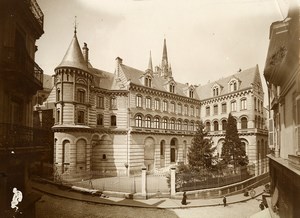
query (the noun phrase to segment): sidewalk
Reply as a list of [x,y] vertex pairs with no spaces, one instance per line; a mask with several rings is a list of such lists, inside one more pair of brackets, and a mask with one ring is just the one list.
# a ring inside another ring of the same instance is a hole
[[[41,183],[32,181],[32,187],[36,190],[44,193],[66,198],[93,203],[133,207],[148,208],[176,209],[185,208],[203,207],[224,205],[223,204],[222,198],[206,199],[187,199],[188,205],[181,205],[181,199],[159,198],[153,198],[144,200],[134,199],[119,198],[113,197],[106,198],[85,193],[77,192],[65,189],[65,190],[61,189],[56,186],[52,184],[46,183]],[[227,204],[233,204],[247,201],[251,199],[251,197],[246,197],[242,194],[235,195],[226,197],[227,199]],[[257,195],[254,198],[258,197],[259,195],[263,194],[264,186],[260,186],[254,189]]]

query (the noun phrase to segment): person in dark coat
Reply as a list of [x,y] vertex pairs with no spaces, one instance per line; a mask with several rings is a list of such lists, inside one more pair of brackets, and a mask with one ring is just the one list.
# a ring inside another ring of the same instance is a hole
[[181,203],[183,205],[187,205],[186,199],[187,199],[186,191],[185,193],[184,191]]
[[227,200],[225,196],[223,198],[223,204],[225,208],[227,201]]
[[259,205],[260,209],[263,210],[264,210],[264,205],[262,201]]

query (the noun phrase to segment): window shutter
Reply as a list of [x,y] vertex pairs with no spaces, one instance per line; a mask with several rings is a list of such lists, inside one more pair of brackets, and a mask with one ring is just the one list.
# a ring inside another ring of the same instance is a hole
[[269,121],[269,145],[270,147],[274,147],[274,122],[273,118],[270,118]]

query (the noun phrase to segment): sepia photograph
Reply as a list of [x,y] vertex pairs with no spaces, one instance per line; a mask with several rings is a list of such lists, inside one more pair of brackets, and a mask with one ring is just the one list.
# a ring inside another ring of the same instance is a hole
[[0,218],[150,218],[155,217],[182,218],[295,218],[300,216],[300,0],[0,0]]

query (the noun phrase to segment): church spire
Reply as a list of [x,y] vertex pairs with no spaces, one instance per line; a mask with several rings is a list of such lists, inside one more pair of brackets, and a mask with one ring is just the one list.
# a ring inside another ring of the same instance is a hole
[[166,42],[166,38],[164,38],[163,54],[162,59],[162,68],[167,67],[168,67],[168,62],[167,49]]
[[150,54],[148,66],[148,70],[154,71],[153,70],[152,59],[151,52],[150,50]]

